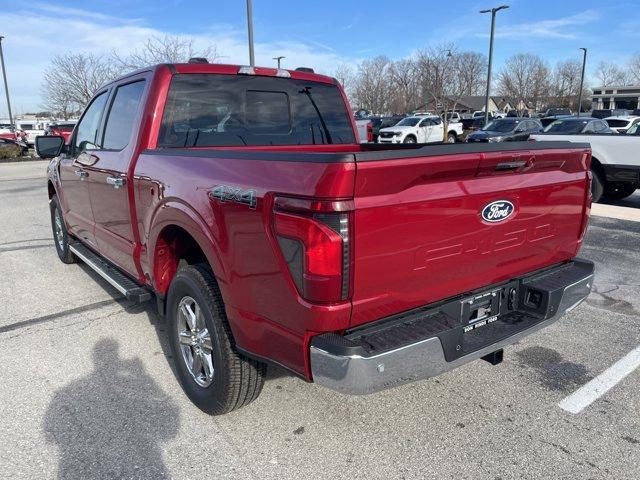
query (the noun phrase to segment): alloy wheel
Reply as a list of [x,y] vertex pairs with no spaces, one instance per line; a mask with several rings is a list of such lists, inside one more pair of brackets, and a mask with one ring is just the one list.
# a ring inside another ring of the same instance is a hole
[[64,234],[61,215],[60,210],[56,207],[54,217],[54,228],[55,238],[59,248],[62,251],[64,251]]
[[178,340],[183,360],[189,372],[197,384],[204,388],[208,387],[213,381],[214,370],[211,337],[205,322],[202,310],[194,299],[188,295],[180,300],[178,307],[176,324]]

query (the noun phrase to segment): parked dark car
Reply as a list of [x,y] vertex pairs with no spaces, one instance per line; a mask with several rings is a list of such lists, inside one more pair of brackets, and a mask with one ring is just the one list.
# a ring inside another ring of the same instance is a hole
[[594,109],[591,113],[591,117],[599,119],[602,119],[613,116],[625,116],[630,114],[629,110],[623,109]]
[[468,142],[492,142],[515,141],[526,141],[531,133],[539,133],[543,131],[543,127],[537,119],[532,119],[516,117],[517,118],[509,117],[494,120],[480,130],[469,134],[466,140]]
[[28,155],[28,146],[23,142],[15,140],[4,138],[0,138],[0,158],[8,158]]
[[550,108],[545,112],[544,117],[556,116],[565,115],[572,115],[573,112],[568,108],[560,107],[558,108]]
[[557,120],[565,118],[570,118],[573,116],[569,115],[557,115],[555,116],[550,116],[539,119],[541,125],[545,128],[552,123]]
[[[463,131],[476,131],[481,129],[484,125],[484,116],[480,117],[475,117],[467,119],[462,119],[461,123],[463,127]],[[495,118],[490,114],[489,117],[489,121],[491,121]]]
[[605,121],[597,118],[587,117],[564,117],[556,120],[547,126],[544,130],[545,133],[566,134],[568,135],[573,134],[593,133],[608,134],[614,133]]
[[395,125],[401,120],[406,117],[403,115],[393,115],[395,116],[381,117],[374,117],[370,118],[372,125],[372,132],[373,142],[377,142],[380,129],[390,127]]
[[28,155],[28,151],[29,149],[27,144],[23,141],[6,138],[0,138],[0,148],[6,148],[10,149],[12,147],[16,147],[12,150],[18,151],[19,150],[18,154],[24,156]]

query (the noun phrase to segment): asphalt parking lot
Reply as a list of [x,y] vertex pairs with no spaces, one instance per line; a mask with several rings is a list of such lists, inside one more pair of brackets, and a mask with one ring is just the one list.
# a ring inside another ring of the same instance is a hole
[[[609,214],[593,217],[581,255],[598,263],[593,295],[561,321],[507,349],[501,366],[478,361],[430,380],[363,397],[347,397],[304,382],[280,370],[271,369],[261,397],[250,406],[223,417],[208,417],[186,399],[171,371],[163,328],[151,308],[132,306],[118,296],[117,292],[83,265],[62,265],[54,251],[47,204],[44,161],[0,165],[0,378],[0,478],[278,478],[396,478],[517,479],[523,478],[640,479],[640,369],[631,373],[577,414],[561,408],[561,402],[595,379],[640,345],[640,221],[620,220]],[[626,218],[640,218],[640,194],[624,202]]]

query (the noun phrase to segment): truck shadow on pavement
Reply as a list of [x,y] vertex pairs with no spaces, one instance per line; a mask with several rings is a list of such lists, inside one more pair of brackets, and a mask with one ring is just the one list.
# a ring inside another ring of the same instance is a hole
[[169,478],[170,474],[163,462],[161,444],[175,437],[178,431],[180,422],[180,409],[148,374],[139,358],[127,359],[120,356],[118,342],[109,338],[98,341],[93,348],[93,370],[88,374],[57,391],[47,410],[44,421],[44,430],[47,441],[56,444],[59,449],[58,479],[93,478]]

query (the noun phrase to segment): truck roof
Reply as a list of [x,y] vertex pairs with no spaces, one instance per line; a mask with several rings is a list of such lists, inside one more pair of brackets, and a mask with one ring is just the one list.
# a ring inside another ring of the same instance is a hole
[[111,85],[129,77],[144,72],[155,71],[161,68],[167,68],[174,73],[185,74],[215,74],[238,75],[247,75],[270,76],[296,79],[329,84],[338,84],[338,81],[332,77],[307,71],[280,69],[269,67],[254,66],[212,63],[165,63],[163,64],[158,64],[133,71],[121,76],[105,85]]

